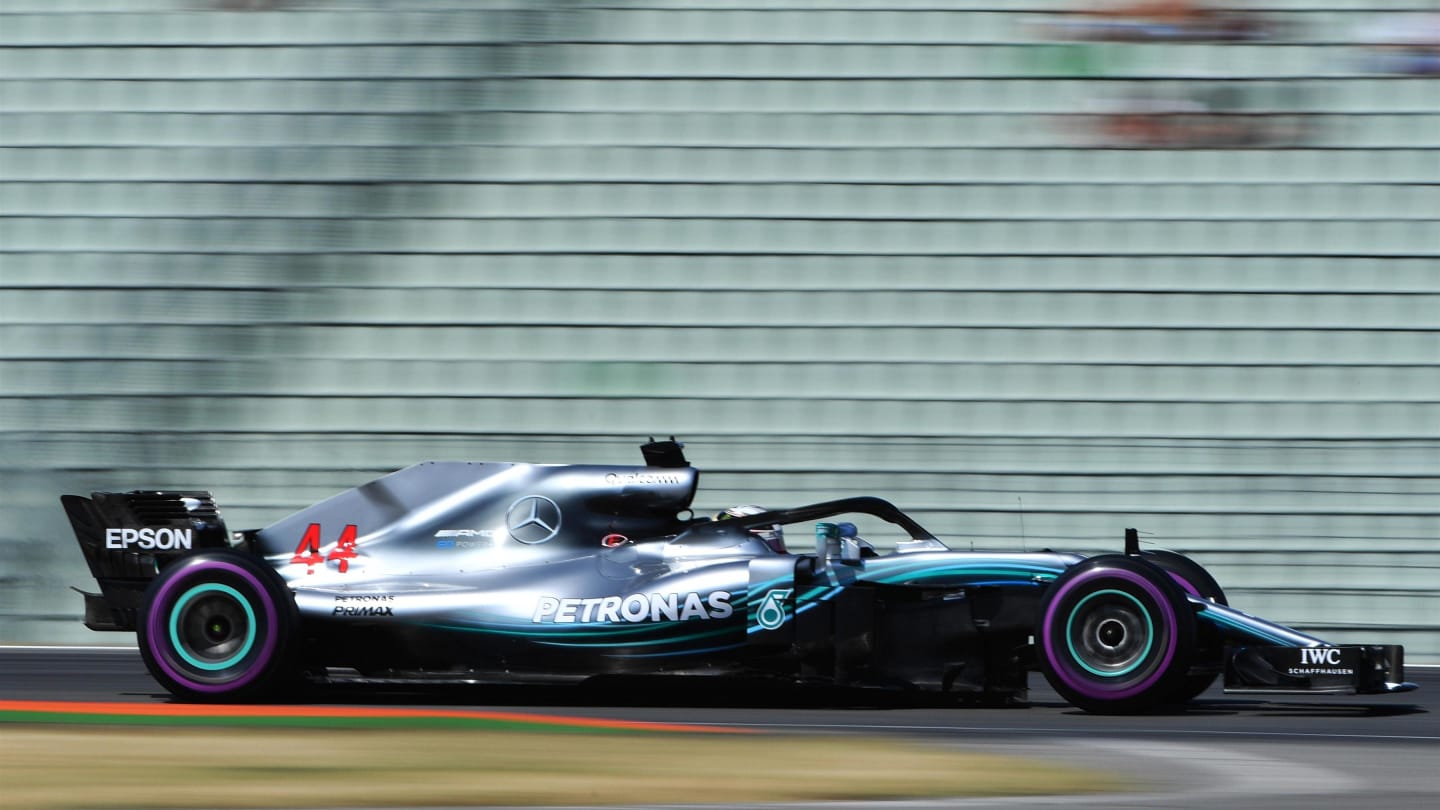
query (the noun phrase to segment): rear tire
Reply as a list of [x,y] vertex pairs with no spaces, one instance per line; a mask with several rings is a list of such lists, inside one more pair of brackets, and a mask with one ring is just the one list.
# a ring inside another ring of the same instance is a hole
[[1043,599],[1035,635],[1041,668],[1052,687],[1073,705],[1094,713],[1127,714],[1144,712],[1168,701],[1185,683],[1194,650],[1196,621],[1182,590],[1164,571],[1139,559],[1122,555],[1105,555],[1088,559],[1068,569],[1053,583]]
[[294,677],[293,662],[298,612],[285,582],[273,569],[246,555],[228,549],[187,555],[164,569],[148,587],[137,625],[137,639],[143,659],[152,676],[176,697],[197,702],[238,702],[255,700],[269,695]]

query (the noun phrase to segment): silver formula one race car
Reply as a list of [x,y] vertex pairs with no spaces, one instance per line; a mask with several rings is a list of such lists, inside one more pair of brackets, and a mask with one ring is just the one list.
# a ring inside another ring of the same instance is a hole
[[[1224,674],[1226,692],[1365,694],[1407,691],[1400,645],[1336,645],[1228,607],[1222,589],[1200,565],[1176,553],[1140,549],[1134,530],[1127,531],[1123,553],[1089,556],[1051,551],[998,553],[951,551],[906,513],[878,497],[855,497],[779,510],[740,507],[711,520],[689,512],[700,476],[675,440],[645,443],[643,466],[424,462],[323,500],[263,529],[231,532],[208,493],[140,491],[61,497],[100,593],[85,593],[85,623],[94,630],[136,631],[143,659],[155,679],[180,699],[207,701],[257,700],[309,682],[477,683],[578,681],[597,676],[668,673],[773,678],[802,683],[936,691],[988,702],[1023,701],[1030,669],[1039,669],[1065,700],[1093,712],[1139,712],[1192,699]],[[842,516],[878,517],[906,533],[893,552],[878,554]],[[786,549],[783,526],[814,526],[814,549]]]

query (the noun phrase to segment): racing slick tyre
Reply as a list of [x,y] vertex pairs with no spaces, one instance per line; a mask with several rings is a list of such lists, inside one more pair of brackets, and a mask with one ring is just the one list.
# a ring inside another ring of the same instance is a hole
[[293,663],[298,613],[293,598],[281,577],[272,569],[246,555],[230,550],[215,550],[182,557],[161,571],[147,590],[137,626],[138,646],[150,674],[176,697],[201,702],[240,702],[264,697],[294,677]]
[[1196,619],[1180,587],[1166,572],[1140,559],[1121,555],[1095,556],[1066,570],[1052,585],[1042,600],[1035,634],[1041,668],[1052,687],[1069,702],[1086,711],[1111,714],[1140,713],[1169,701],[1185,684],[1194,651]]
[[[1205,692],[1214,682],[1223,668],[1224,640],[1214,626],[1204,622],[1197,622],[1196,649],[1192,671],[1170,700],[1176,703],[1187,702]],[[1145,560],[1167,572],[1187,594],[1222,605],[1228,605],[1227,599],[1220,585],[1203,567],[1181,554],[1163,550],[1143,551]]]

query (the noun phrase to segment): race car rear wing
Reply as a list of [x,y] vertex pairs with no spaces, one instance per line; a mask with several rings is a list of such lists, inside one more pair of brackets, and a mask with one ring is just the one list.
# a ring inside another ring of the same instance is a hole
[[150,582],[166,562],[196,549],[228,547],[230,536],[209,492],[193,491],[180,492],[134,491],[126,493],[94,492],[91,498],[73,495],[61,495],[61,501],[90,570],[99,585],[100,594],[77,590],[85,599],[85,626],[96,631],[134,631],[136,614]]

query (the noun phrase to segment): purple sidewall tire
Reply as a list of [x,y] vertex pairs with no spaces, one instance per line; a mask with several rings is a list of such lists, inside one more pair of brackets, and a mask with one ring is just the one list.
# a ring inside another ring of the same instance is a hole
[[1167,571],[1170,577],[1188,594],[1201,599],[1205,598],[1195,586],[1188,580],[1179,574],[1172,571]]
[[[1121,701],[1136,697],[1156,688],[1169,674],[1175,658],[1178,642],[1178,619],[1170,597],[1150,579],[1135,571],[1122,568],[1105,568],[1095,567],[1063,581],[1050,600],[1040,623],[1040,636],[1043,653],[1057,679],[1077,694],[1096,701]],[[1063,625],[1061,610],[1070,595],[1097,579],[1122,581],[1136,587],[1152,600],[1154,613],[1148,618],[1162,629],[1155,634],[1163,637],[1162,649],[1157,662],[1147,664],[1145,676],[1118,689],[1110,688],[1093,677],[1082,676],[1069,661],[1069,652],[1061,648],[1064,642],[1056,631],[1057,625]]]
[[[276,659],[280,632],[281,611],[270,590],[255,572],[232,559],[208,557],[194,562],[180,561],[174,575],[165,579],[150,599],[145,618],[145,638],[146,650],[158,669],[181,688],[201,694],[220,695],[245,689],[273,667]],[[200,680],[175,663],[177,658],[168,628],[170,613],[179,594],[196,585],[220,579],[238,584],[257,617],[258,650],[245,658],[244,671],[236,677],[219,683]]]
[[1167,573],[1188,594],[1204,601],[1212,601],[1222,605],[1228,605],[1228,601],[1220,584],[1199,564],[1181,554],[1165,550],[1144,551],[1141,558],[1147,563]]
[[[1170,702],[1185,703],[1202,694],[1214,683],[1223,667],[1225,641],[1217,627],[1204,619],[1201,613],[1195,629],[1195,657],[1192,663],[1202,668],[1187,676],[1184,683],[1179,685],[1170,697]],[[1200,601],[1228,605],[1228,601],[1223,589],[1213,576],[1199,564],[1184,555],[1169,550],[1151,550],[1143,553],[1142,558],[1151,565],[1167,573],[1189,597]]]

